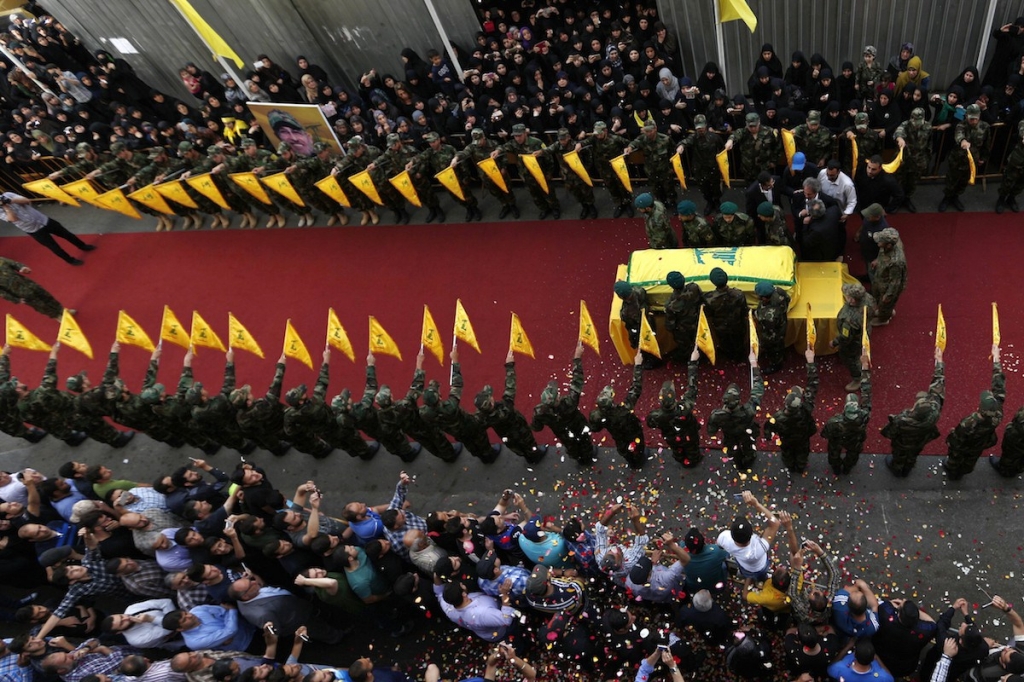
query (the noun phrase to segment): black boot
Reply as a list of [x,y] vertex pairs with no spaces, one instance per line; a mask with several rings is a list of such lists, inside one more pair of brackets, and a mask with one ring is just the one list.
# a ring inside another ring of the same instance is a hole
[[221,445],[218,443],[212,443],[212,442],[200,449],[208,456],[214,455],[221,449]]
[[284,455],[291,449],[292,445],[289,441],[280,440],[277,447],[273,448],[271,451],[272,454],[279,457]]
[[76,431],[72,431],[68,437],[63,440],[68,445],[73,447],[79,445],[89,437],[84,432]]
[[437,220],[439,224],[444,223],[446,220],[446,216],[444,212],[440,209],[437,209]]
[[1001,214],[1005,211],[1006,205],[1005,199],[1003,195],[999,195],[995,207],[995,211],[997,214]]
[[944,212],[948,209],[950,202],[949,197],[944,195],[938,206],[938,212]]
[[473,208],[476,220],[480,221],[483,219],[483,215],[481,210],[480,210],[478,206]]
[[473,221],[475,214],[473,207],[467,207],[464,221],[468,223]]
[[121,448],[127,445],[135,436],[136,432],[129,430],[121,433],[117,439],[112,445],[112,447],[117,448]]
[[618,205],[613,211],[613,218],[617,218],[621,217],[622,214],[625,209],[624,205]]
[[590,216],[593,220],[598,218],[598,211],[595,204],[590,204],[589,209],[590,207]]
[[513,204],[511,207],[511,212],[512,216],[516,219],[519,219],[521,216],[520,210],[517,205]]
[[551,212],[553,219],[557,220],[561,218],[561,215],[560,208],[554,208]]
[[1014,196],[1008,196],[1007,199],[1007,205],[1010,210],[1015,213],[1019,212],[1019,207]]
[[513,206],[509,205],[504,205],[498,215],[498,219],[503,219],[507,217],[513,211]]
[[424,221],[429,224],[437,217],[437,212],[435,209],[431,208],[428,213]]
[[626,203],[625,209],[627,214],[629,218],[635,218],[635,209],[634,205],[631,201]]
[[48,435],[48,432],[42,429],[35,427],[29,427],[27,433],[23,437],[31,443],[36,443],[40,441]]
[[238,452],[242,455],[247,455],[254,451],[257,447],[257,445],[254,441],[246,440],[242,447],[238,448]]

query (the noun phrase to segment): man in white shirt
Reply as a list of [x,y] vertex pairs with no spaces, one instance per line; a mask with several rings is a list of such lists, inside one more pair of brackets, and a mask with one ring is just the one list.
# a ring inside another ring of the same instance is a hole
[[841,170],[840,161],[833,159],[828,161],[827,167],[819,173],[818,178],[821,188],[821,192],[835,199],[841,209],[841,222],[845,224],[846,219],[856,211],[857,199],[856,190],[852,179]]
[[175,631],[162,628],[162,618],[178,608],[170,599],[151,599],[133,604],[127,607],[123,614],[116,614],[106,617],[101,625],[103,631],[122,634],[128,644],[142,649],[149,648],[161,648],[176,650],[185,644]]
[[14,225],[65,261],[73,265],[84,265],[83,261],[68,254],[56,241],[54,237],[60,237],[83,251],[93,251],[97,246],[87,244],[57,221],[36,210],[31,204],[31,200],[12,192],[0,193],[0,217]]
[[754,497],[749,491],[743,491],[742,500],[748,505],[753,507],[760,513],[767,517],[768,521],[763,536],[755,534],[751,522],[744,516],[737,516],[730,529],[720,532],[716,544],[726,550],[737,563],[740,574],[760,583],[768,578],[770,566],[769,550],[781,524],[780,520]]

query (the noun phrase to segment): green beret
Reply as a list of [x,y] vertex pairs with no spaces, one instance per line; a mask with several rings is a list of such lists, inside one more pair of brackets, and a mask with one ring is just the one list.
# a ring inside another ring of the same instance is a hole
[[746,126],[750,127],[751,126],[756,125],[760,123],[760,116],[756,113],[748,113],[745,118]]
[[726,201],[722,203],[720,207],[720,212],[724,215],[735,215],[738,211],[738,206],[733,202]]
[[636,208],[643,209],[652,207],[654,203],[654,199],[651,193],[642,193],[636,197],[634,204]]
[[86,142],[81,142],[76,145],[75,149],[79,154],[83,154],[90,151],[94,151],[92,145]]
[[879,203],[873,203],[861,211],[862,217],[869,220],[878,220],[885,216],[884,209]]
[[628,282],[621,280],[615,282],[614,287],[614,293],[621,298],[629,296],[632,291],[632,286]]
[[682,273],[675,271],[671,271],[666,276],[666,283],[672,288],[677,290],[682,289],[685,285],[685,278]]
[[709,274],[709,279],[716,287],[725,286],[728,282],[728,274],[720,267],[713,268]]
[[705,115],[697,115],[694,119],[694,127],[698,129],[707,127],[707,121]]
[[689,216],[696,215],[697,209],[696,205],[693,201],[687,200],[682,200],[677,205],[677,214],[683,216]]
[[807,123],[820,123],[821,117],[820,111],[814,110],[808,111],[807,119]]
[[243,137],[240,141],[240,147],[243,148],[253,147],[257,146],[256,142],[253,138],[247,137]]
[[329,144],[325,142],[315,142],[312,148],[315,153],[319,153],[330,150],[331,148]]
[[153,160],[166,153],[166,150],[162,146],[158,146],[153,148],[149,151],[148,159]]
[[84,381],[87,372],[83,371],[75,375],[68,377],[66,381],[66,386],[68,390],[77,393],[83,391]]
[[876,243],[880,244],[889,243],[897,243],[899,240],[899,234],[897,230],[891,227],[888,227],[872,234],[872,237]]
[[157,383],[150,387],[143,390],[139,396],[143,403],[149,405],[153,405],[159,402],[164,392],[165,388],[162,384]]
[[395,133],[391,133],[387,135],[386,142],[386,146],[390,147],[400,143],[401,139],[399,135]]
[[979,410],[985,412],[991,412],[998,411],[1001,405],[994,395],[992,391],[988,390],[983,390],[980,395]]
[[432,131],[427,133],[424,137],[425,141],[430,142],[438,141],[441,137],[435,132]]
[[305,384],[301,384],[287,391],[285,398],[285,402],[292,407],[298,407],[302,398],[306,395],[307,387]]
[[176,149],[180,152],[184,152],[192,150],[194,148],[194,144],[189,141],[180,141]]
[[290,113],[279,109],[272,109],[268,115],[268,121],[272,129],[276,132],[282,127],[288,127],[300,131],[304,129]]
[[278,145],[276,150],[278,154],[282,154],[286,152],[292,151],[292,145],[285,141],[281,141]]
[[764,201],[759,204],[757,210],[758,215],[765,217],[770,217],[774,215],[774,205],[768,201]]
[[754,291],[756,295],[760,297],[768,297],[772,295],[775,289],[774,285],[770,282],[762,280],[756,283]]
[[513,135],[525,134],[527,132],[525,124],[514,124],[511,130]]

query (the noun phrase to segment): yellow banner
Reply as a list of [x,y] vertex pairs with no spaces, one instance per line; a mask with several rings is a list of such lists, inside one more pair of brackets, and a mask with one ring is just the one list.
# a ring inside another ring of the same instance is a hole
[[851,173],[851,179],[855,179],[856,173],[858,168],[859,152],[859,145],[855,137],[851,142],[851,158],[852,162]]
[[497,186],[505,193],[509,192],[503,176],[494,159],[486,158],[477,163],[481,171]]
[[719,11],[719,19],[720,23],[724,23],[736,20],[742,20],[753,34],[757,26],[757,19],[753,12],[745,0],[720,0]]
[[758,358],[760,348],[759,339],[754,319],[752,310],[748,310],[748,319],[750,351]]
[[589,186],[593,186],[593,182],[588,172],[579,157],[579,153],[574,150],[563,155],[563,159],[572,170]]
[[968,183],[970,185],[974,185],[976,180],[976,166],[973,155],[970,149],[967,152],[967,158],[969,166],[970,171]]
[[166,340],[182,347],[188,349],[190,344],[189,339],[184,327],[169,306],[165,305],[162,315],[160,341]]
[[154,344],[148,335],[134,319],[127,314],[124,310],[120,310],[118,315],[116,337],[117,342],[123,345],[132,345],[140,347],[151,352],[156,348]]
[[254,354],[261,358],[265,358],[264,353],[258,343],[244,325],[229,311],[229,347],[235,349],[241,349]]
[[810,303],[807,303],[806,312],[806,331],[807,347],[813,350],[816,346],[817,335],[816,328],[812,315],[812,308]]
[[992,345],[999,346],[1001,342],[1001,337],[998,313],[997,303],[993,302],[992,305]]
[[333,308],[330,308],[327,330],[327,343],[344,353],[351,361],[355,361],[355,355],[354,350],[346,331],[341,324],[339,319]]
[[349,177],[348,180],[360,191],[378,205],[384,206],[380,197],[378,191],[371,178],[368,170],[364,170]]
[[98,206],[97,199],[99,194],[91,180],[86,179],[83,179],[64,185],[60,188],[70,195],[87,203]]
[[77,200],[58,186],[51,180],[45,178],[39,180],[23,183],[23,187],[28,190],[59,202],[68,205],[76,207],[80,205]]
[[584,300],[580,300],[580,309],[579,341],[590,347],[600,356],[599,339],[596,329],[586,304]]
[[312,359],[304,343],[293,326],[289,318],[286,323],[286,328],[284,340],[284,356],[298,360],[313,370],[313,364]]
[[369,320],[369,347],[371,352],[375,354],[384,354],[393,356],[401,360],[401,354],[397,345],[391,337],[374,317],[370,315]]
[[389,179],[390,184],[394,187],[412,204],[417,207],[421,207],[422,203],[413,185],[409,171],[404,171]]
[[461,299],[457,299],[455,316],[454,331],[455,338],[466,342],[479,353],[481,352],[474,330],[467,313],[460,300]]
[[791,130],[790,130],[784,128],[780,130],[781,139],[786,159],[788,165],[792,164],[793,157],[796,152],[796,145],[795,138]]
[[183,206],[194,209],[198,208],[198,206],[179,180],[169,180],[153,186],[161,195]]
[[935,337],[936,341],[935,346],[944,352],[946,348],[947,342],[946,324],[944,318],[941,306],[939,303],[938,310],[937,324]]
[[510,343],[510,350],[535,358],[534,350],[517,314],[512,313],[511,318]]
[[286,198],[298,206],[305,206],[304,202],[293,187],[285,173],[281,172],[261,179],[265,185]]
[[699,314],[698,327],[696,339],[698,348],[707,356],[712,365],[715,365],[715,348],[709,325],[706,316],[704,307],[702,304]]
[[127,195],[131,199],[140,203],[158,212],[170,215],[174,215],[174,211],[170,207],[165,200],[162,195],[157,192],[151,184]]
[[870,358],[871,350],[870,352],[869,325],[867,313],[867,306],[864,306],[862,310],[862,353],[866,355]]
[[344,207],[351,208],[351,202],[333,175],[329,175],[313,184],[321,191]]
[[187,0],[170,0],[173,3],[201,37],[203,41],[212,52],[214,61],[219,57],[232,60],[239,69],[243,68],[244,62],[223,39],[202,17],[191,5]]
[[730,171],[728,153],[728,151],[724,149],[716,155],[716,161],[723,179],[727,186],[729,185]]
[[652,354],[661,359],[661,352],[656,335],[651,327],[646,314],[641,314],[641,326],[639,340],[639,350]]
[[233,173],[228,176],[237,184],[258,200],[264,204],[271,205],[272,201],[259,181],[258,177],[254,173],[248,172],[243,173]]
[[903,149],[899,149],[896,157],[889,163],[882,165],[883,170],[887,173],[891,174],[896,172],[901,166],[903,158]]
[[550,193],[546,179],[536,157],[530,154],[523,154],[520,157],[524,165],[534,179],[546,193]]
[[454,168],[449,167],[436,174],[435,177],[445,188],[461,201],[465,201],[466,198]]
[[14,347],[40,351],[48,352],[53,348],[35,335],[8,313],[6,316],[6,335],[5,344]]
[[685,174],[682,164],[680,154],[677,153],[672,156],[670,160],[679,182],[683,189],[687,189]]
[[126,197],[120,188],[115,188],[95,198],[95,205],[110,210],[141,220],[141,215]]
[[205,320],[201,317],[197,311],[193,311],[190,341],[193,351],[200,346],[210,347],[222,351],[227,351],[224,345],[219,337]]
[[227,210],[231,210],[230,206],[224,198],[220,190],[209,172],[196,176],[187,178],[185,181],[188,185],[223,209]]
[[91,359],[93,358],[93,352],[88,341],[77,322],[66,308],[63,313],[57,339],[60,344],[66,346],[76,349]]
[[625,154],[610,160],[610,164],[622,184],[628,192],[633,192],[627,166]]
[[444,365],[444,350],[437,326],[426,304],[424,306],[421,336],[421,344],[425,350],[429,350],[437,359],[442,366]]

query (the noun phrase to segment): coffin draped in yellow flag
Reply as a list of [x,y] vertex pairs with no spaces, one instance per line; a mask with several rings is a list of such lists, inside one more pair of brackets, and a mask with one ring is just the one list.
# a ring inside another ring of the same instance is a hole
[[272,201],[256,175],[250,172],[244,172],[242,173],[234,173],[229,175],[232,181],[242,188],[262,203],[268,205],[272,204]]
[[53,348],[31,332],[23,325],[14,318],[11,314],[6,314],[6,331],[5,344],[11,346],[31,350],[48,352]]
[[62,346],[67,346],[76,349],[85,355],[90,359],[94,358],[92,348],[77,322],[68,310],[64,309],[59,330],[57,340]]
[[23,187],[28,190],[67,205],[78,207],[80,205],[77,200],[62,189],[51,180],[45,178],[39,180],[23,183]]
[[712,365],[715,365],[716,359],[716,353],[713,339],[707,319],[704,306],[701,306],[699,315],[696,339],[698,348],[707,356]]
[[304,343],[293,326],[289,318],[286,323],[283,352],[286,357],[292,358],[298,360],[313,370],[313,361]]
[[861,341],[862,345],[862,353],[870,358],[871,353],[870,344],[869,331],[870,327],[868,323],[867,306],[862,307],[862,337]]
[[429,310],[428,306],[424,305],[421,335],[421,344],[424,349],[431,352],[442,366],[444,365],[444,350],[439,331],[432,315]]
[[687,189],[687,187],[685,175],[680,154],[676,153],[670,159],[673,168],[680,184],[683,189]]
[[946,324],[944,318],[941,306],[939,303],[938,309],[937,324],[935,338],[935,347],[944,352],[946,348],[947,342]]
[[179,180],[170,180],[153,185],[154,189],[164,197],[186,207],[194,209],[199,207]]
[[627,166],[626,155],[624,154],[610,160],[609,162],[617,177],[628,192],[632,192],[632,188]]
[[600,356],[599,339],[595,325],[584,300],[580,300],[580,307],[579,334],[579,341],[590,347]]
[[728,150],[723,150],[717,154],[715,158],[723,180],[727,185],[729,184],[730,170],[728,154]]
[[208,199],[212,201],[224,210],[230,210],[230,206],[224,198],[219,188],[210,173],[205,173],[200,175],[188,178],[184,180],[188,185]]
[[550,192],[547,181],[536,157],[530,154],[525,154],[520,156],[520,158],[526,168],[537,183],[543,189],[545,193],[549,194]]
[[760,346],[759,338],[752,310],[748,310],[748,321],[750,349],[754,356],[758,358]]
[[510,343],[510,351],[527,355],[531,358],[535,358],[534,350],[517,314],[512,313],[511,318]]
[[64,185],[60,188],[75,198],[90,204],[98,206],[97,200],[99,193],[90,179],[82,179]]
[[998,347],[1001,343],[1001,337],[998,312],[997,303],[993,302],[992,305],[992,344]]
[[788,165],[792,164],[793,157],[796,152],[796,144],[794,135],[792,131],[784,128],[780,129],[780,135],[786,159]]
[[128,194],[129,198],[151,209],[167,215],[175,215],[174,211],[167,203],[163,196],[151,185],[147,186]]
[[641,314],[641,325],[639,339],[639,350],[646,352],[655,356],[661,359],[661,353],[657,338],[645,314]]
[[350,360],[355,361],[355,355],[353,346],[334,309],[330,307],[329,311],[326,340],[328,344],[344,353]]
[[156,348],[151,339],[138,323],[123,310],[120,309],[117,322],[116,338],[117,342],[123,345],[131,345],[140,347],[151,352]]
[[812,314],[812,308],[810,303],[807,303],[806,310],[806,331],[807,349],[815,349],[817,338],[817,333],[816,328]]
[[903,158],[903,149],[901,148],[898,152],[896,157],[891,162],[881,165],[884,171],[889,174],[893,174],[899,169],[902,164]]
[[193,311],[190,339],[190,344],[194,351],[197,347],[201,346],[213,348],[222,351],[226,351],[226,348],[218,335],[214,332],[212,328],[200,315],[197,311]]
[[372,353],[390,355],[400,360],[402,359],[400,351],[397,345],[392,338],[374,317],[370,315],[369,320],[369,348]]
[[351,207],[351,202],[339,184],[335,176],[329,175],[313,184],[319,189],[319,190],[340,204],[345,207]]
[[305,204],[290,182],[286,173],[282,172],[261,179],[265,185],[298,206],[305,206]]
[[397,175],[389,179],[390,184],[396,189],[412,204],[417,207],[421,207],[422,203],[418,194],[412,182],[411,176],[409,171],[405,170]]
[[477,163],[478,168],[498,187],[507,194],[509,191],[504,178],[494,159],[486,158]]
[[458,179],[457,174],[454,168],[448,167],[436,174],[435,177],[445,188],[461,201],[466,201],[464,192]]
[[582,162],[577,151],[574,150],[563,155],[563,159],[570,168],[575,173],[589,186],[593,187],[593,182],[588,172]]
[[454,335],[456,339],[464,341],[472,347],[479,353],[481,352],[472,324],[465,309],[462,304],[460,299],[457,299],[454,326]]
[[352,185],[378,205],[384,205],[375,186],[368,170],[365,170],[348,177],[348,180]]
[[228,334],[229,340],[228,344],[230,348],[244,350],[254,354],[261,358],[265,358],[264,353],[258,343],[244,325],[229,311],[229,329]]
[[117,212],[130,217],[141,219],[141,215],[135,207],[133,206],[120,188],[115,188],[95,197],[94,204],[99,207]]
[[165,340],[187,349],[190,347],[190,340],[185,328],[170,308],[165,304],[162,317],[160,338],[162,342]]

